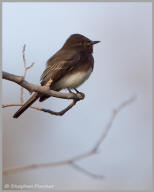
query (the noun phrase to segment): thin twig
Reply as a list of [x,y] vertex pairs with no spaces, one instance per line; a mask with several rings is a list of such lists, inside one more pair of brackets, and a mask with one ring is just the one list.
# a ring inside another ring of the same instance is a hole
[[[27,73],[28,70],[33,67],[34,63],[34,62],[29,66],[27,67],[25,56],[25,54],[26,44],[24,44],[22,52],[24,67],[24,71],[23,80],[25,80]],[[23,88],[21,85],[20,92],[20,103],[23,104],[24,103],[23,94]]]
[[131,98],[123,102],[117,109],[113,110],[111,117],[107,125],[106,126],[105,130],[98,141],[97,142],[95,146],[93,147],[93,151],[97,151],[102,142],[102,140],[103,142],[105,138],[112,126],[116,117],[121,110],[125,107],[132,103],[136,98],[136,96],[132,96]]
[[63,115],[74,106],[77,102],[77,100],[73,99],[72,103],[64,109],[63,110],[59,112],[55,112],[48,109],[43,109],[45,108],[40,109],[40,111],[46,112],[52,115],[62,116]]
[[[3,103],[2,108],[11,107],[18,106],[22,106],[24,104],[4,104]],[[41,108],[34,106],[30,106],[30,108],[40,111],[42,111]]]
[[[33,106],[28,107],[39,111],[40,111],[48,113],[51,115],[62,116],[63,115],[74,106],[77,102],[77,100],[73,100],[71,104],[61,111],[60,112],[56,112],[49,109],[41,108],[34,106]],[[3,103],[2,108],[11,107],[17,106],[21,106],[24,104],[4,104]]]
[[95,174],[85,169],[73,162],[74,163],[70,164],[70,166],[80,172],[84,173],[84,174],[89,176],[95,179],[104,179],[104,176],[102,175]]

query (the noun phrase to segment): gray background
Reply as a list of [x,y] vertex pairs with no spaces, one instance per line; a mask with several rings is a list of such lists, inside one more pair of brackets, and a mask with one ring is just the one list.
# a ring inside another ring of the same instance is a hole
[[[3,110],[3,158],[4,168],[66,159],[90,149],[103,131],[113,109],[120,103],[135,93],[138,97],[137,101],[122,112],[116,120],[107,138],[101,147],[101,152],[97,155],[80,162],[80,165],[92,172],[105,175],[105,180],[95,180],[84,175],[76,171],[69,167],[63,167],[30,171],[4,177],[4,182],[7,183],[29,184],[33,183],[46,184],[54,184],[56,189],[149,189],[151,185],[151,125],[152,121],[151,112],[151,85],[152,51],[152,16],[151,3],[21,3],[3,3],[3,70],[17,74],[22,74],[23,70],[22,56],[21,53],[23,44],[27,43],[27,63],[35,62],[35,65],[28,74],[26,79],[34,83],[39,83],[39,77],[44,69],[45,61],[54,53],[59,49],[69,35],[73,33],[80,33],[94,40],[101,40],[102,43],[96,45],[94,50],[95,64],[95,68],[93,73],[89,80],[79,89],[87,94],[85,100],[79,103],[63,117],[50,116],[46,114],[32,110],[28,110],[22,117],[17,120],[12,119],[12,115],[17,108],[9,108]],[[3,103],[15,103],[19,102],[19,87],[13,83],[4,81],[3,84]],[[42,104],[36,103],[41,106],[57,110],[61,109],[69,102],[52,98]],[[30,96],[25,90],[25,99]]]

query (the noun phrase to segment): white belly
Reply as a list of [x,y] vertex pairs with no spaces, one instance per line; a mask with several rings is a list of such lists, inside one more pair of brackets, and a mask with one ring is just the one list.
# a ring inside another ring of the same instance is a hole
[[55,85],[55,89],[59,89],[72,88],[76,88],[82,84],[83,82],[87,80],[90,75],[92,71],[92,68],[87,71],[85,73],[84,71],[80,72],[77,72],[73,74],[70,74],[66,75],[58,81]]

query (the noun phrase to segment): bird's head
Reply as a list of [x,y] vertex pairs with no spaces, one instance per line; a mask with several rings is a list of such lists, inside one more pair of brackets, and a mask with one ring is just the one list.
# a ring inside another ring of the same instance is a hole
[[64,48],[68,49],[72,48],[70,49],[75,49],[83,51],[88,51],[90,53],[94,52],[93,51],[93,45],[98,43],[101,41],[93,41],[84,36],[80,34],[72,34],[66,41],[63,47]]

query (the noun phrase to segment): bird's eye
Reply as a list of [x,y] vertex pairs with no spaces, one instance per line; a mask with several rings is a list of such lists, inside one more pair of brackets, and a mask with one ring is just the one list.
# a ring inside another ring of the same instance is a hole
[[87,45],[90,46],[91,44],[90,40],[88,43],[87,41]]

